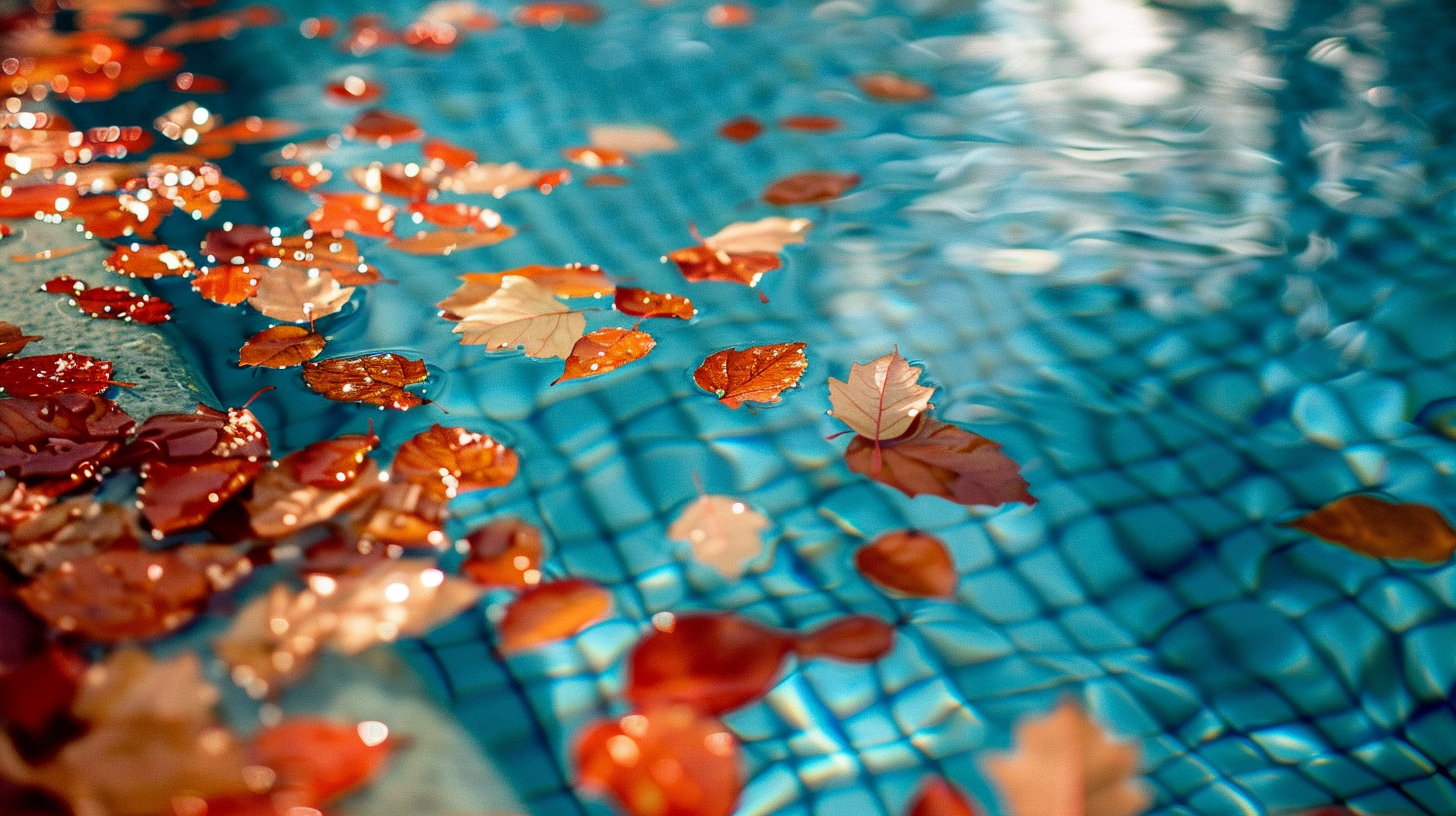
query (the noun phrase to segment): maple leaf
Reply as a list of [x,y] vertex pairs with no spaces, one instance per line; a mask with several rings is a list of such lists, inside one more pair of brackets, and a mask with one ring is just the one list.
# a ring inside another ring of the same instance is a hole
[[1105,731],[1072,700],[1066,700],[1044,716],[1024,720],[1015,727],[1014,752],[994,755],[984,761],[983,767],[995,783],[1009,816],[1138,816],[1151,804],[1149,794],[1136,778],[1140,761],[1137,745],[1111,741]]
[[845,456],[849,469],[900,490],[910,497],[924,494],[935,495],[960,504],[997,506],[1010,502],[1036,503],[1019,471],[1018,464],[1002,452],[998,444],[953,425],[923,415],[907,434],[892,440],[880,441],[857,435],[852,439]]
[[462,344],[486,345],[488,350],[500,350],[519,346],[527,356],[539,358],[567,358],[576,342],[585,332],[585,318],[581,313],[570,310],[548,291],[526,277],[507,275],[502,278],[500,288],[489,296],[478,306],[465,311],[453,331],[462,335]]
[[730,580],[742,577],[747,564],[763,553],[762,532],[772,526],[765,516],[749,508],[740,500],[725,495],[703,495],[687,506],[667,529],[669,539],[688,542],[696,560],[712,567]]
[[835,199],[861,182],[859,174],[828,171],[806,171],[778,179],[764,190],[763,199],[768,203],[781,206],[800,204],[818,203]]
[[418,255],[449,255],[458,250],[466,250],[494,245],[514,236],[517,231],[512,227],[502,224],[488,231],[468,230],[438,230],[431,232],[422,231],[409,238],[397,238],[386,245],[393,249]]
[[7,359],[21,352],[30,343],[43,338],[40,336],[25,335],[19,327],[4,321],[0,321],[0,359]]
[[1338,499],[1283,526],[1292,527],[1373,558],[1414,559],[1433,564],[1448,561],[1456,551],[1456,531],[1439,511],[1427,505],[1414,503],[1398,503],[1367,495],[1349,495]]
[[326,342],[325,338],[299,326],[279,325],[260,332],[249,339],[241,348],[239,364],[244,367],[262,367],[280,369],[296,366],[313,359],[323,350]]
[[592,148],[619,154],[639,154],[676,151],[679,147],[678,142],[665,130],[659,127],[644,125],[595,125],[588,128],[588,139]]
[[0,388],[12,397],[49,397],[67,394],[99,395],[112,385],[127,386],[132,384],[111,381],[112,366],[110,362],[84,355],[67,352],[66,353],[16,358],[0,362]]
[[747,401],[762,403],[778,403],[781,392],[796,385],[802,376],[807,364],[802,341],[746,348],[740,351],[735,348],[719,351],[707,357],[694,373],[694,381],[701,388],[713,393],[721,403],[735,410]]
[[612,605],[611,592],[585,579],[565,579],[531,586],[510,604],[498,625],[501,651],[508,654],[529,649],[575,635],[607,614]]
[[781,253],[786,245],[802,243],[813,224],[808,218],[791,219],[774,216],[751,222],[736,222],[725,227],[716,234],[703,239],[702,244],[710,250],[732,254],[770,253]]
[[733,254],[725,252],[716,252],[704,246],[696,246],[672,251],[666,258],[677,265],[684,278],[691,282],[715,281],[736,283],[755,287],[764,273],[780,268],[783,263],[776,253],[753,253]]
[[617,369],[626,364],[642,358],[655,347],[656,341],[647,333],[635,330],[610,327],[596,330],[579,338],[566,360],[564,372],[552,385],[569,380],[600,375]]
[[341,286],[329,272],[288,264],[284,264],[265,271],[259,276],[255,290],[248,298],[249,304],[263,314],[274,319],[298,323],[307,322],[339,312],[353,295],[355,288]]
[[697,312],[689,298],[668,293],[660,293],[629,287],[617,287],[614,297],[614,307],[624,314],[644,318],[675,318],[687,320],[695,316]]
[[536,527],[520,519],[506,518],[493,521],[467,534],[463,540],[469,548],[469,554],[461,566],[462,573],[478,586],[523,588],[540,582],[540,565],[545,553],[541,533]]
[[402,481],[427,487],[432,491],[438,490],[445,498],[452,498],[461,493],[501,486],[509,483],[516,475],[519,465],[517,453],[488,435],[471,432],[463,428],[435,425],[400,444],[391,467],[392,476]]
[[920,789],[906,811],[906,816],[978,816],[978,811],[965,796],[945,779],[938,777],[931,777]]
[[729,816],[735,811],[745,781],[737,754],[737,740],[720,721],[685,708],[663,708],[590,725],[578,741],[574,758],[582,787],[610,792],[630,816]]
[[428,403],[426,399],[405,390],[406,386],[422,383],[429,379],[424,360],[411,360],[395,353],[381,353],[347,358],[335,358],[303,363],[303,378],[312,390],[332,400],[343,402],[358,402],[399,410],[404,410]]
[[882,102],[901,103],[926,101],[934,97],[934,91],[929,85],[892,72],[872,72],[854,76],[854,82],[865,95]]
[[831,377],[828,381],[833,416],[848,425],[859,435],[874,440],[892,439],[904,435],[916,418],[932,407],[929,401],[935,388],[918,385],[922,370],[909,364],[895,349],[891,354],[867,364],[852,363],[847,383]]
[[893,532],[883,535],[856,551],[854,558],[857,569],[868,578],[881,586],[917,597],[951,597],[959,581],[954,562],[944,543],[933,535],[913,530]]

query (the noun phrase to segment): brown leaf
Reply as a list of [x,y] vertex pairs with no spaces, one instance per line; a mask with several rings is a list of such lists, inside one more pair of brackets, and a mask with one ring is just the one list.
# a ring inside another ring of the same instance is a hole
[[248,340],[240,350],[240,365],[244,367],[263,367],[279,369],[300,365],[318,356],[325,346],[325,338],[299,326],[279,325],[260,332]]
[[781,392],[796,385],[802,376],[807,364],[802,341],[746,348],[745,350],[729,349],[717,352],[707,357],[694,373],[694,381],[700,387],[714,394],[725,405],[735,410],[745,402],[777,403]]
[[739,143],[746,143],[751,141],[763,132],[763,126],[755,119],[751,117],[741,117],[729,121],[720,126],[717,132],[720,136]]
[[675,263],[685,278],[692,282],[712,281],[738,283],[755,287],[764,273],[777,269],[783,264],[777,253],[755,253],[735,254],[713,251],[702,245],[677,250],[668,254],[667,259]]
[[565,362],[564,372],[552,385],[569,380],[595,376],[615,370],[626,364],[642,358],[655,347],[657,341],[650,335],[641,331],[610,327],[593,331],[577,340]]
[[1285,525],[1298,529],[1373,558],[1414,559],[1429,563],[1447,562],[1456,551],[1456,531],[1439,511],[1425,504],[1391,502],[1369,495],[1350,495],[1338,499]]
[[266,470],[255,480],[252,493],[245,503],[251,528],[258,535],[265,538],[282,538],[314,524],[330,520],[369,497],[380,489],[379,472],[372,460],[366,460],[356,478],[345,484],[323,487],[304,484],[296,478],[293,468],[283,465]]
[[34,336],[24,335],[20,328],[7,322],[0,321],[0,360],[12,357],[20,352],[31,342],[42,339],[42,336]]
[[367,455],[378,446],[380,440],[371,431],[367,434],[348,434],[312,443],[304,448],[289,454],[280,461],[280,466],[288,469],[299,482],[315,487],[333,489],[349,485],[357,478],[366,461]]
[[224,305],[239,305],[253,295],[256,291],[260,274],[267,269],[261,265],[235,264],[221,264],[202,268],[191,281],[192,289],[207,300]]
[[991,756],[983,766],[996,785],[1008,816],[1138,816],[1152,803],[1149,794],[1137,778],[1140,761],[1138,746],[1110,740],[1105,731],[1072,700],[1066,700],[1050,713],[1020,722],[1015,729],[1015,751]]
[[136,493],[142,514],[157,533],[168,534],[199,527],[226,502],[245,488],[267,465],[263,459],[213,456],[209,455],[177,460],[153,459],[144,463],[140,470],[142,482]]
[[675,318],[687,320],[695,316],[697,312],[690,299],[682,296],[628,287],[617,287],[614,298],[614,307],[624,314],[644,318]]
[[0,388],[10,397],[50,397],[69,394],[99,395],[112,385],[127,386],[131,384],[111,381],[112,365],[109,361],[73,353],[32,356],[0,361]]
[[909,530],[885,534],[857,550],[854,558],[857,569],[868,578],[881,586],[917,597],[951,597],[954,593],[959,580],[953,559],[945,545],[939,538],[919,531]]
[[1011,502],[1036,503],[1019,471],[1019,465],[1003,453],[998,444],[957,427],[922,415],[909,433],[895,440],[879,441],[856,435],[847,449],[845,458],[849,469],[900,490],[911,497],[924,494],[935,495],[960,504],[997,506]]
[[447,499],[466,492],[502,486],[509,483],[517,473],[519,462],[514,451],[487,435],[471,432],[463,428],[434,425],[400,445],[390,469],[391,474],[400,480],[440,491]]
[[575,635],[607,614],[612,604],[610,592],[594,583],[581,579],[565,579],[529,588],[510,604],[498,625],[501,651],[511,653],[526,650]]
[[517,231],[512,227],[502,224],[488,231],[470,230],[438,230],[431,232],[422,231],[409,238],[397,238],[387,244],[390,248],[416,255],[449,255],[456,251],[491,246],[501,242],[515,235]]
[[424,360],[411,360],[394,353],[382,353],[356,357],[336,358],[304,363],[303,377],[312,390],[335,401],[364,403],[399,410],[404,410],[428,403],[425,399],[404,389],[408,386],[423,383],[429,378]]
[[922,370],[911,365],[896,351],[868,364],[852,363],[848,383],[831,377],[828,381],[833,416],[848,425],[859,435],[874,440],[892,439],[907,433],[915,419],[931,408],[929,401],[935,388],[918,385]]
[[861,178],[858,174],[829,171],[806,171],[778,179],[764,190],[763,199],[768,203],[780,206],[817,203],[834,199],[861,183]]

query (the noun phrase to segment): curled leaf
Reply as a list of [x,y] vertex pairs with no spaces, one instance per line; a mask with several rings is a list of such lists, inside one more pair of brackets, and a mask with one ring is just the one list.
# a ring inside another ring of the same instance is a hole
[[712,567],[729,579],[736,579],[742,576],[748,563],[759,557],[763,552],[762,532],[772,526],[768,519],[738,499],[721,495],[703,495],[687,506],[667,529],[669,539],[688,542],[696,560]]
[[565,381],[604,374],[643,357],[655,347],[657,341],[650,335],[641,331],[610,327],[593,331],[577,340],[565,362],[565,371],[552,385]]
[[803,342],[795,342],[752,347],[743,350],[729,349],[717,352],[707,357],[694,373],[694,381],[700,387],[714,394],[725,405],[735,410],[745,402],[777,403],[781,392],[796,385],[807,366]]
[[378,446],[380,439],[371,432],[367,434],[347,434],[313,443],[284,457],[280,462],[280,467],[287,469],[300,483],[319,488],[338,488],[352,484],[365,466],[368,454]]
[[953,425],[923,415],[906,435],[889,441],[879,441],[856,435],[846,451],[846,462],[850,470],[895,488],[912,497],[924,494],[935,495],[960,504],[998,506],[1010,502],[1035,503],[1017,463],[1002,452],[998,444]]
[[765,189],[762,199],[771,204],[783,206],[789,205],[818,203],[834,199],[861,183],[861,178],[858,174],[829,171],[806,171],[778,179]]
[[697,312],[690,299],[682,296],[628,287],[617,287],[614,298],[614,307],[624,314],[644,318],[664,317],[688,320],[695,316]]
[[501,650],[506,653],[523,651],[575,635],[607,614],[611,607],[611,594],[605,589],[584,579],[566,579],[537,585],[526,590],[508,606],[498,626]]
[[1439,511],[1425,504],[1391,502],[1369,495],[1349,495],[1338,499],[1287,524],[1292,527],[1373,558],[1408,558],[1430,563],[1448,562],[1456,551],[1456,531]]
[[318,356],[325,346],[325,338],[299,326],[279,325],[262,331],[250,338],[240,350],[240,365],[244,367],[262,367],[280,369],[300,365]]
[[303,378],[312,390],[334,401],[366,403],[396,410],[405,410],[425,404],[429,401],[406,390],[406,387],[422,383],[429,379],[424,360],[411,360],[395,353],[382,353],[355,357],[334,358],[304,363]]
[[917,597],[949,597],[954,594],[958,579],[954,563],[944,543],[933,535],[913,530],[893,532],[883,535],[856,551],[854,558],[857,569],[868,578],[881,586]]

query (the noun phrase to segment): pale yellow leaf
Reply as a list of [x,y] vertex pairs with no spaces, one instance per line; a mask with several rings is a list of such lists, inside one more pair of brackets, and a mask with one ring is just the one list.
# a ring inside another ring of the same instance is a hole
[[355,287],[343,287],[328,271],[289,264],[284,264],[260,274],[256,292],[247,301],[261,313],[276,320],[301,323],[336,313],[343,308],[355,291]]
[[1050,713],[1021,722],[1015,729],[1015,751],[991,756],[983,765],[995,784],[1008,816],[1138,816],[1152,803],[1148,791],[1138,778],[1140,751],[1135,744],[1115,741],[1072,700],[1066,700]]
[[567,358],[576,342],[585,332],[585,318],[581,313],[572,311],[544,288],[525,277],[508,275],[502,278],[500,287],[477,306],[469,307],[459,313],[462,319],[454,328],[454,332],[462,335],[462,344],[485,345],[490,351],[521,347],[527,356],[539,358]]
[[787,244],[802,243],[813,222],[805,218],[792,219],[775,216],[749,222],[736,222],[725,227],[717,233],[704,239],[702,244],[715,252],[734,254],[757,253],[780,253]]
[[323,489],[298,482],[288,467],[273,467],[266,470],[254,481],[253,492],[245,505],[253,531],[264,538],[280,538],[310,525],[332,519],[378,490],[380,486],[378,467],[372,459],[367,459],[354,480],[340,489]]
[[594,148],[634,154],[676,151],[680,145],[669,132],[659,127],[646,125],[597,125],[589,128],[588,135],[590,146]]
[[762,532],[772,526],[769,520],[738,499],[721,495],[704,495],[686,507],[668,529],[669,539],[688,542],[696,560],[712,567],[730,579],[741,578],[748,564],[763,553]]
[[878,440],[893,439],[907,432],[915,418],[931,407],[929,400],[935,389],[917,384],[922,370],[910,364],[896,351],[867,364],[852,363],[848,383],[831,377],[828,381],[833,409],[830,413],[862,436]]

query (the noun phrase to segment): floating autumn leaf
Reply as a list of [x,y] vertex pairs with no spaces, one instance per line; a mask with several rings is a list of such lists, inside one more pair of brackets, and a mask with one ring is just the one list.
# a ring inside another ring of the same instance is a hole
[[33,576],[59,567],[68,560],[90,556],[114,548],[132,548],[140,541],[140,532],[133,511],[116,504],[98,501],[81,495],[53,505],[15,526],[7,543],[0,548],[0,552],[22,575]]
[[84,282],[63,275],[46,282],[41,289],[52,294],[59,294],[67,296],[71,305],[76,306],[83,313],[96,318],[124,320],[150,324],[164,322],[170,319],[172,305],[166,301],[149,295],[141,295],[122,287],[89,287]]
[[207,300],[224,305],[239,305],[255,293],[259,282],[259,275],[267,269],[262,266],[228,264],[205,267],[191,280],[192,289]]
[[751,141],[763,132],[764,128],[757,120],[751,117],[741,117],[729,121],[720,126],[717,132],[721,136],[736,142],[745,143]]
[[830,414],[851,427],[857,434],[872,440],[892,439],[905,434],[916,419],[932,407],[929,401],[935,388],[918,385],[922,370],[909,364],[895,349],[891,354],[866,364],[852,363],[847,383],[831,377],[828,381],[832,410]]
[[163,553],[138,550],[114,550],[70,561],[70,567],[46,572],[16,592],[29,609],[58,631],[78,634],[94,641],[109,643],[152,637],[175,630],[194,619],[214,592],[226,588],[247,571],[248,563],[226,546],[187,545]]
[[368,498],[380,489],[379,471],[371,459],[361,466],[361,476],[346,483],[321,487],[304,483],[297,479],[293,468],[283,465],[265,470],[254,481],[252,493],[244,504],[252,531],[263,538],[282,538],[314,524],[330,520]]
[[21,352],[30,343],[43,338],[40,336],[25,335],[20,328],[7,322],[0,321],[0,359],[7,359]]
[[619,174],[611,173],[596,173],[586,178],[585,184],[590,187],[619,187],[627,185],[629,181],[626,177]]
[[794,652],[802,659],[811,659],[819,657],[832,657],[843,661],[868,662],[876,660],[888,653],[893,647],[895,639],[895,629],[891,624],[870,615],[855,614],[843,616],[817,629],[795,636],[793,644]]
[[384,95],[385,88],[382,83],[369,81],[356,75],[351,74],[342,79],[325,85],[324,93],[328,100],[344,104],[356,104],[376,101]]
[[270,171],[270,177],[276,180],[284,181],[296,189],[305,192],[309,191],[332,178],[332,172],[318,162],[307,164],[286,164],[273,167]]
[[857,550],[854,557],[856,568],[865,576],[881,586],[916,597],[951,597],[959,581],[954,562],[944,543],[934,536],[916,530],[907,530],[885,534]]
[[628,287],[617,287],[614,298],[614,307],[624,314],[644,318],[662,317],[666,318],[691,319],[697,313],[690,299],[681,296]]
[[423,383],[429,378],[424,360],[411,360],[392,352],[353,357],[328,359],[303,363],[303,378],[312,390],[334,401],[366,403],[396,410],[405,410],[425,404],[429,401],[404,389],[409,386]]
[[307,218],[310,228],[319,233],[338,235],[350,233],[368,237],[392,238],[395,221],[398,211],[396,207],[384,203],[378,195],[365,193],[314,193],[315,197],[320,201],[320,207],[312,212]]
[[371,430],[368,434],[348,434],[312,443],[280,459],[280,467],[287,469],[297,481],[303,484],[321,488],[339,488],[352,484],[364,469],[368,454],[376,448],[381,440]]
[[30,482],[56,480],[65,488],[92,477],[97,467],[117,450],[136,424],[131,417],[104,398],[72,394],[39,399],[15,398],[0,400],[0,471]]
[[397,743],[389,738],[388,728],[379,722],[341,723],[310,716],[295,716],[261,730],[253,737],[249,756],[257,765],[272,771],[273,781],[263,813],[278,813],[283,802],[288,804],[285,813],[305,811],[324,805],[369,783],[381,773]]
[[906,812],[906,816],[979,816],[978,811],[964,795],[946,780],[940,777],[932,777],[922,786]]
[[154,414],[137,429],[136,437],[118,457],[128,466],[154,460],[166,462],[201,457],[238,458],[252,460],[267,460],[269,449],[267,437],[256,417],[246,407],[219,411],[200,404],[193,413]]
[[245,144],[282,140],[297,134],[304,128],[299,123],[276,119],[266,119],[255,116],[249,116],[220,126],[200,135],[197,143],[203,145],[218,143]]
[[1370,495],[1349,495],[1338,499],[1285,525],[1292,527],[1373,558],[1414,559],[1433,564],[1447,562],[1456,551],[1456,531],[1439,511],[1425,504],[1392,502]]
[[471,162],[441,176],[438,183],[440,190],[461,194],[487,194],[500,198],[513,191],[537,186],[550,171],[528,169],[515,162],[500,164]]
[[422,153],[427,162],[433,167],[440,169],[458,170],[475,163],[478,157],[476,152],[439,138],[427,138],[422,147]]
[[923,415],[906,435],[887,441],[880,441],[857,435],[852,439],[845,456],[849,469],[895,488],[912,497],[925,494],[938,496],[960,504],[998,506],[1009,502],[1036,503],[1016,462],[1002,452],[998,444],[953,425]]
[[448,255],[459,250],[466,250],[494,245],[514,236],[516,232],[515,228],[505,225],[499,225],[491,231],[465,230],[438,230],[431,232],[422,231],[409,238],[398,238],[389,242],[388,246],[393,249],[418,255]]
[[344,128],[343,135],[349,139],[364,139],[373,140],[381,146],[386,146],[397,142],[416,141],[424,137],[424,132],[414,118],[382,109],[373,109],[362,113],[352,123]]
[[193,43],[232,38],[245,28],[266,26],[278,23],[278,10],[266,5],[251,5],[233,11],[225,12],[203,18],[176,22],[148,40],[148,45],[173,47]]
[[539,2],[517,7],[512,14],[512,20],[517,26],[526,27],[557,28],[566,23],[578,25],[591,25],[600,21],[602,14],[600,7],[594,3],[568,0],[552,0],[548,2]]
[[155,279],[193,275],[196,270],[192,260],[183,252],[160,244],[148,245],[133,243],[117,247],[103,262],[103,266],[112,272],[135,278],[148,278]]
[[458,202],[436,203],[416,201],[407,205],[407,211],[415,217],[416,222],[423,221],[449,229],[470,229],[489,234],[499,229],[502,225],[500,215],[496,211]]
[[1148,792],[1137,778],[1140,761],[1138,746],[1111,740],[1101,726],[1089,717],[1073,700],[1066,700],[1050,713],[1020,722],[1015,729],[1014,752],[993,755],[982,764],[994,783],[1009,816],[1138,816],[1152,803]]
[[854,76],[854,82],[864,94],[878,101],[894,103],[902,103],[926,101],[934,97],[934,90],[925,83],[891,72],[872,72]]
[[565,372],[552,385],[569,380],[595,376],[609,372],[645,356],[655,347],[656,341],[650,334],[636,330],[608,327],[593,331],[577,340],[565,362]]
[[469,554],[461,566],[462,574],[481,587],[499,587],[524,588],[541,582],[540,564],[544,557],[544,548],[540,531],[534,526],[520,519],[506,518],[493,521],[468,533],[463,540],[469,548]]
[[98,395],[112,385],[127,386],[131,384],[111,381],[112,363],[84,355],[67,352],[59,354],[43,355],[11,359],[0,362],[0,390],[13,397],[47,397],[68,394]]
[[735,811],[744,783],[734,735],[719,721],[684,708],[666,708],[597,723],[585,731],[576,748],[575,759],[581,786],[612,794],[630,816],[729,816]]
[[763,554],[762,532],[772,527],[768,519],[738,499],[721,495],[702,495],[684,509],[667,529],[669,539],[688,542],[695,560],[714,568],[731,581],[742,576],[747,564]]
[[364,166],[351,168],[348,174],[349,178],[369,193],[380,193],[416,201],[422,201],[432,196],[439,181],[439,173],[431,168],[411,163],[392,163],[387,165],[376,161]]
[[602,147],[576,147],[562,149],[562,154],[567,160],[594,169],[598,169],[606,167],[623,167],[631,164],[630,156],[625,152],[610,149]]
[[507,654],[527,650],[575,635],[606,615],[612,605],[611,594],[605,589],[585,579],[566,579],[538,584],[527,589],[509,605],[498,625],[501,651]]
[[324,337],[298,326],[280,325],[262,331],[250,338],[240,350],[240,365],[244,367],[262,367],[280,369],[296,366],[313,359],[323,350],[326,342]]
[[716,253],[728,253],[733,255],[766,253],[771,254],[781,253],[786,245],[802,243],[813,224],[809,219],[797,218],[769,217],[751,222],[736,222],[725,227],[716,234],[703,239],[703,246]]
[[461,343],[469,345],[486,345],[489,352],[518,347],[528,356],[538,358],[569,358],[573,346],[585,331],[585,317],[579,312],[570,310],[547,290],[526,277],[505,274],[499,288],[476,307],[458,313],[462,318],[453,331],[462,335]]
[[716,28],[731,28],[751,25],[756,20],[756,13],[752,6],[735,3],[718,3],[708,8],[704,15],[705,22],[709,25]]
[[617,154],[640,154],[676,151],[679,147],[678,142],[665,130],[659,127],[646,125],[595,125],[588,128],[588,136],[591,148]]
[[737,283],[755,287],[764,273],[777,269],[783,264],[777,253],[756,253],[734,254],[714,251],[704,246],[695,246],[673,251],[667,255],[667,259],[675,263],[685,278],[691,282],[713,281]]
[[307,322],[339,312],[353,295],[355,288],[343,286],[328,272],[287,264],[265,270],[259,277],[255,292],[247,299],[250,305],[264,315],[274,319],[292,322]]
[[818,133],[830,132],[842,128],[842,123],[837,117],[818,115],[794,115],[784,117],[779,120],[779,126],[784,129]]
[[[560,298],[600,297],[614,293],[614,285],[599,266],[577,263],[564,266],[531,265],[495,273],[467,273],[459,277],[468,284],[488,285],[490,289],[475,289],[477,300],[482,299],[500,287],[505,277],[512,276],[525,277]],[[452,307],[446,310],[456,312]]]
[[227,501],[238,494],[264,470],[266,462],[262,460],[237,457],[202,456],[185,459],[173,460],[153,459],[142,464],[140,471],[142,482],[137,491],[138,503],[143,515],[157,534],[169,534],[200,526]]
[[859,174],[829,171],[806,171],[778,179],[764,190],[763,199],[768,203],[781,206],[818,203],[834,199],[861,183]]
[[440,489],[447,499],[462,493],[502,486],[509,483],[518,471],[519,461],[515,452],[490,436],[469,431],[463,428],[435,425],[400,444],[390,469],[393,477],[408,483]]
[[803,342],[794,342],[752,347],[743,350],[729,349],[711,354],[694,372],[694,381],[701,388],[713,393],[721,403],[735,410],[745,402],[778,403],[781,392],[796,385],[807,366]]
[[10,263],[30,263],[61,258],[80,253],[90,248],[87,244],[79,244],[71,247],[49,248],[33,253],[16,254],[9,257]]

